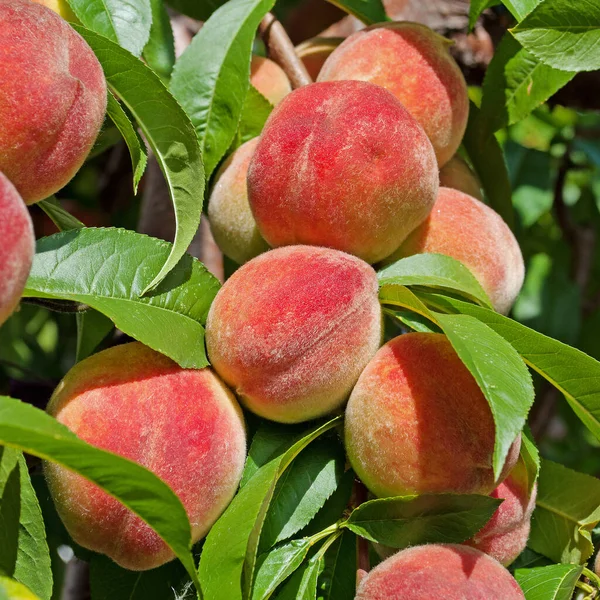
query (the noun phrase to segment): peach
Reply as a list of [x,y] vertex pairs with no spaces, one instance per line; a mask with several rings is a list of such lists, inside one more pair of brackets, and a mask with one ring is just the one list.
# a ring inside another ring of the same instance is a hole
[[[146,467],[167,483],[180,498],[189,516],[194,542],[203,537],[231,500],[240,481],[246,455],[246,440],[244,420],[239,406],[231,393],[211,369],[193,370],[182,369],[168,358],[136,342],[111,348],[78,363],[59,384],[49,403],[48,412],[88,443],[130,459]],[[173,558],[173,553],[151,529],[115,499],[84,478],[55,464],[45,463],[45,469],[50,490],[60,516],[73,539],[83,547],[108,555],[122,567],[133,570],[145,570],[159,566]]]
[[258,138],[254,138],[241,145],[223,164],[216,175],[215,183],[210,195],[208,206],[208,216],[212,233],[222,253],[241,265],[270,248],[259,232],[248,202],[247,187],[246,181],[248,166],[258,142]]
[[296,53],[303,63],[312,79],[316,80],[325,61],[331,54],[342,42],[344,38],[336,37],[332,38],[316,37],[304,41],[295,48]]
[[32,1],[45,6],[49,8],[58,14],[64,19],[68,21],[78,23],[79,21],[76,16],[71,9],[66,0],[32,0]]
[[388,264],[408,256],[423,253],[439,253],[447,255],[463,263],[479,281],[497,311],[504,314],[509,312],[522,286],[525,272],[523,257],[517,241],[510,229],[498,214],[491,208],[474,198],[458,190],[442,187],[439,191],[435,205],[429,216],[421,226],[414,230],[396,251],[383,262]]
[[291,84],[287,76],[283,70],[278,64],[271,60],[257,55],[252,55],[251,66],[250,82],[260,93],[268,99],[271,104],[276,105],[288,94],[292,91]]
[[269,251],[250,261],[234,273],[217,294],[209,312],[206,329],[206,339],[209,357],[213,367],[248,409],[264,418],[285,423],[301,422],[328,414],[342,406],[364,367],[380,346],[382,333],[382,314],[378,299],[376,274],[370,266],[357,258],[338,251],[319,247],[293,246]]
[[465,160],[461,156],[457,154],[448,161],[440,170],[440,187],[446,187],[458,190],[479,200],[483,201],[483,195],[481,191],[481,184],[479,179]]
[[477,550],[463,545],[445,544],[430,544],[414,547],[398,552],[380,564],[361,580],[354,600],[388,600],[395,599],[428,600],[436,598],[447,600],[524,600],[525,597],[517,582],[506,568],[490,557]]
[[37,596],[30,591],[26,586],[16,581],[4,576],[0,576],[0,598],[8,600],[39,600]]
[[535,506],[537,487],[533,487],[531,495],[529,491],[529,483],[527,469],[521,458],[508,476],[489,496],[504,500],[487,524],[470,540],[465,543],[484,552],[506,566],[512,563],[525,548],[529,534],[531,517]]
[[30,270],[35,250],[35,241],[32,222],[26,207],[23,201],[10,181],[0,171],[0,302],[0,326],[11,315],[18,305],[22,293]]
[[[352,392],[346,409],[345,440],[349,461],[357,474],[371,492],[380,497],[430,493],[461,493],[490,494],[496,486],[492,463],[495,435],[495,427],[490,407],[474,378],[460,359],[445,336],[441,334],[409,333],[395,338],[382,347],[365,368]],[[510,449],[502,480],[517,461],[520,447],[520,435]]]
[[325,246],[353,254],[372,264],[388,256],[427,217],[434,203],[438,185],[437,167],[432,147],[423,130],[393,95],[380,87],[360,81],[339,81],[310,84],[294,91],[272,112],[264,128],[248,170],[248,194],[250,205],[260,231],[267,242],[274,247],[298,244]]
[[422,126],[434,146],[440,168],[454,155],[460,144],[466,128],[469,106],[466,82],[458,66],[448,51],[450,42],[423,25],[409,22],[392,22],[372,26],[351,35],[327,59],[319,75],[318,81],[361,80],[382,86],[394,94]]
[[81,166],[93,145],[104,119],[106,104],[106,83],[101,66],[91,49],[79,34],[74,31],[67,22],[50,9],[27,0],[0,0],[0,82],[0,123],[0,168],[13,183],[27,204],[41,200],[53,194],[67,184]]
[[600,577],[600,551],[596,556],[596,558],[594,562],[594,573]]

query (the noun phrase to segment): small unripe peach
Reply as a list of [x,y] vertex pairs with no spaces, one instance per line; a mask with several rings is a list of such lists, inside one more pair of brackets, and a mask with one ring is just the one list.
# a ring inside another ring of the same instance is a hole
[[457,154],[448,161],[440,170],[440,187],[446,187],[458,190],[481,201],[483,200],[483,195],[481,191],[481,182],[468,164],[461,156]]
[[50,9],[28,0],[0,0],[0,82],[0,168],[12,182],[28,205],[51,195],[68,183],[83,163],[93,145],[104,119],[106,106],[106,83],[100,63],[84,39],[63,19]]
[[327,59],[319,75],[318,81],[361,80],[382,86],[392,92],[423,127],[434,147],[439,167],[443,166],[455,153],[460,144],[466,128],[469,104],[466,83],[458,66],[447,50],[450,42],[423,25],[409,22],[392,22],[372,26],[351,35]]
[[294,91],[274,110],[266,123],[248,170],[248,194],[250,205],[260,231],[267,242],[274,247],[298,244],[325,246],[353,254],[370,263],[377,262],[392,253],[413,229],[426,218],[434,203],[438,185],[438,173],[433,149],[423,130],[394,96],[380,87],[360,81],[338,81],[307,85]]
[[521,553],[525,548],[529,534],[531,517],[535,506],[537,486],[529,493],[529,482],[527,468],[521,458],[508,476],[489,496],[504,500],[490,520],[475,536],[465,543],[476,548],[489,555],[505,566],[511,564]]
[[[237,489],[245,461],[246,441],[244,420],[239,406],[231,393],[211,369],[194,370],[181,368],[168,358],[136,342],[111,348],[78,363],[59,384],[48,406],[48,412],[88,443],[140,463],[166,482],[179,497],[189,516],[194,543],[204,536],[231,500]],[[50,490],[58,512],[71,536],[81,546],[107,555],[124,568],[135,570],[152,569],[172,559],[173,553],[157,534],[115,499],[84,478],[53,463],[46,463],[45,468]]]
[[8,318],[17,307],[30,270],[35,250],[35,242],[32,222],[26,207],[23,201],[10,181],[0,171],[0,326]]
[[380,564],[361,580],[354,600],[430,600],[434,599],[455,600],[526,600],[524,595],[517,582],[505,568],[492,558],[475,549],[466,546],[450,544],[430,544],[414,547],[398,552]]
[[525,271],[523,257],[517,241],[510,229],[495,211],[478,200],[457,190],[441,187],[433,209],[423,224],[413,231],[394,253],[383,262],[388,264],[408,256],[423,253],[438,253],[447,255],[463,263],[479,281],[497,311],[504,314],[508,313],[518,295],[523,283]]
[[316,37],[304,41],[295,48],[296,53],[303,63],[312,79],[316,80],[320,72],[323,65],[332,52],[343,42],[344,38],[336,37]]
[[212,233],[214,238],[222,252],[237,263],[242,264],[268,250],[269,246],[261,236],[249,206],[247,191],[247,176],[248,166],[258,142],[258,137],[243,144],[228,158],[217,173],[214,186],[211,192],[208,205],[208,216]]
[[276,105],[288,94],[292,91],[291,85],[289,80],[282,68],[275,62],[267,58],[256,55],[252,55],[251,66],[250,82],[260,93],[268,99],[271,104]]
[[[370,491],[380,497],[430,493],[461,493],[490,494],[497,484],[493,472],[495,425],[490,407],[474,378],[459,358],[446,337],[442,334],[410,333],[395,338],[382,347],[365,368],[353,390],[346,410],[345,429],[346,450],[352,467]],[[517,461],[520,447],[520,435],[509,451],[501,481]]]
[[211,364],[249,410],[267,419],[287,423],[301,422],[331,413],[342,406],[361,372],[381,343],[382,319],[376,274],[370,266],[357,258],[338,251],[319,247],[292,246],[267,252],[243,265],[222,287],[211,306],[206,327],[206,341]]

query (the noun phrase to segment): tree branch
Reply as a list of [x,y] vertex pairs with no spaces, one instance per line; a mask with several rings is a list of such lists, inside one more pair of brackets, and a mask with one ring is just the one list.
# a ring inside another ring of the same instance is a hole
[[293,44],[281,23],[276,19],[272,13],[268,13],[263,19],[259,27],[259,32],[268,50],[269,57],[281,67],[288,77],[294,89],[310,84],[312,80],[303,63],[297,55]]

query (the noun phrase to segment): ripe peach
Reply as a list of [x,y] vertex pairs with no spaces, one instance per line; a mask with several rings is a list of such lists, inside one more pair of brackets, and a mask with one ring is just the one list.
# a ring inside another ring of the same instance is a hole
[[531,516],[535,506],[537,488],[535,486],[529,495],[529,483],[527,469],[521,458],[508,476],[490,495],[495,498],[500,498],[504,500],[487,524],[470,540],[465,543],[491,556],[499,562],[506,566],[513,562],[525,548],[529,536]]
[[370,263],[377,262],[395,250],[411,231],[425,219],[433,205],[438,185],[437,169],[433,149],[422,129],[391,93],[380,87],[360,81],[314,83],[295,90],[274,110],[266,123],[248,170],[248,195],[251,208],[262,236],[273,247],[297,244],[319,245],[338,249],[355,255]]
[[466,82],[458,66],[447,50],[450,42],[423,25],[409,22],[391,22],[372,26],[351,35],[332,53],[323,66],[317,81],[359,80],[366,81],[382,86],[392,92],[422,126],[433,144],[439,166],[443,166],[457,150],[464,134],[468,117],[468,99]]
[[[379,497],[444,492],[490,494],[496,485],[492,465],[495,435],[494,423],[490,407],[474,378],[460,359],[445,336],[441,334],[409,333],[395,338],[382,347],[365,368],[352,392],[346,411],[345,428],[346,449],[351,465],[370,491]],[[519,456],[520,436],[513,445],[506,462],[505,473],[511,470]]]
[[252,55],[251,66],[250,82],[260,93],[268,99],[271,104],[276,105],[288,94],[292,91],[291,84],[284,71],[278,64],[271,60],[257,55]]
[[481,184],[477,176],[465,160],[457,154],[448,161],[440,170],[440,187],[446,187],[458,190],[483,202],[483,195],[481,191]]
[[380,345],[382,333],[382,314],[378,299],[376,274],[372,268],[361,260],[338,251],[319,247],[293,246],[269,251],[245,264],[224,284],[211,306],[206,327],[206,339],[209,357],[214,368],[249,410],[268,419],[285,423],[301,422],[327,414],[339,408],[346,400],[360,373]]
[[32,222],[26,207],[23,201],[10,181],[0,171],[0,325],[2,325],[17,307],[30,270],[35,250],[35,241]]
[[316,37],[304,41],[295,48],[296,53],[303,63],[312,79],[316,80],[325,61],[331,54],[342,42],[344,38],[336,37],[332,38]]
[[32,0],[32,1],[45,6],[49,8],[58,14],[64,19],[68,21],[78,23],[79,21],[76,16],[71,9],[66,0]]
[[444,598],[444,600],[462,600],[466,599],[479,600],[524,600],[525,597],[517,582],[505,568],[492,558],[475,549],[466,546],[450,544],[429,544],[406,549],[395,554],[381,563],[366,576],[362,580],[358,588],[355,600],[389,600],[394,599],[427,600],[434,598]]
[[26,0],[0,0],[0,49],[2,56],[0,63],[0,123],[0,168],[13,183],[27,204],[46,198],[60,189],[73,177],[85,159],[93,145],[104,118],[106,105],[106,82],[99,62],[89,46],[67,23],[49,8]]
[[221,167],[216,176],[215,183],[210,196],[208,206],[208,215],[213,236],[222,252],[237,263],[242,264],[269,249],[269,247],[259,232],[248,202],[247,187],[246,179],[248,166],[258,142],[258,138],[254,138],[240,146],[226,161]]
[[435,205],[428,218],[415,230],[409,236],[393,254],[384,261],[387,264],[408,256],[421,253],[441,253],[460,261],[472,272],[488,295],[495,309],[499,312],[505,314],[510,310],[522,286],[524,278],[524,261],[518,242],[502,218],[490,207],[460,191],[442,187],[439,191]]
[[[77,364],[59,384],[48,406],[48,412],[88,443],[136,461],[152,471],[169,485],[179,497],[186,509],[191,523],[194,542],[203,537],[231,500],[239,484],[245,460],[246,440],[243,416],[235,398],[211,369],[185,370],[166,357],[138,343],[130,343],[103,351]],[[135,570],[152,569],[172,559],[173,553],[152,530],[115,499],[84,478],[55,464],[47,463],[45,467],[50,490],[60,516],[74,540],[82,546],[107,555],[124,568]]]

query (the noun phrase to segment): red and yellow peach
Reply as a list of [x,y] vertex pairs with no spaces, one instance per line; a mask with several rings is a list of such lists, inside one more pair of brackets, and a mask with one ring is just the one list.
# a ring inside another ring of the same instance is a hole
[[276,105],[288,94],[292,91],[291,84],[283,69],[276,63],[270,59],[253,54],[251,62],[250,82],[271,104]]
[[481,183],[479,179],[465,160],[461,156],[457,154],[448,161],[440,170],[440,187],[446,187],[458,190],[483,202],[483,195],[481,189]]

